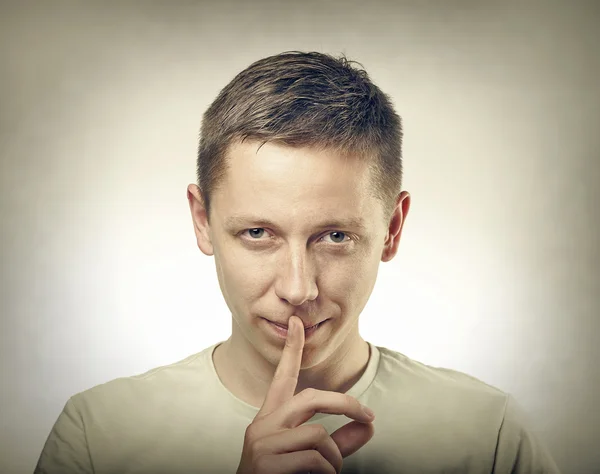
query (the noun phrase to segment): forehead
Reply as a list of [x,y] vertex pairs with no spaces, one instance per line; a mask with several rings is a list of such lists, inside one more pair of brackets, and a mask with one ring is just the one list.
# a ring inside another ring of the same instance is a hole
[[215,211],[224,218],[237,217],[247,214],[267,218],[314,220],[321,217],[336,218],[343,217],[356,220],[364,217],[368,222],[375,212],[379,202],[372,194],[369,165],[366,160],[328,150],[305,148],[294,148],[268,143],[261,146],[256,142],[247,142],[231,146],[227,158],[227,171],[221,184],[215,192],[213,199]]
[[337,187],[351,183],[362,188],[370,178],[370,173],[367,161],[358,157],[342,154],[334,150],[309,148],[296,148],[270,143],[262,145],[257,142],[245,142],[232,145],[227,154],[227,160],[228,168],[225,181],[230,186],[254,181],[263,183],[267,185],[291,185],[316,187],[320,186]]

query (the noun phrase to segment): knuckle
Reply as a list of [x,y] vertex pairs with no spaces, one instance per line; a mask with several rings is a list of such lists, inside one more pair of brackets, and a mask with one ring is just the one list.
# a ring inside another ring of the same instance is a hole
[[273,380],[279,380],[283,378],[283,370],[279,367],[278,366],[273,376]]
[[311,468],[315,469],[315,470],[319,468],[323,465],[324,458],[323,457],[319,452],[315,450],[312,450],[307,454],[308,458],[308,462]]
[[251,451],[253,455],[254,458],[259,458],[260,454],[265,452],[266,444],[265,440],[263,439],[257,439],[252,443],[251,447]]
[[275,372],[273,377],[273,381],[279,381],[277,382],[283,381],[287,379],[293,379],[294,377],[286,373],[284,369],[282,368],[277,368]]
[[293,348],[295,344],[289,339],[291,338],[286,338],[285,342],[285,346],[291,348]]
[[303,398],[308,401],[312,401],[316,397],[317,391],[316,389],[312,388],[309,387],[301,391],[299,395]]
[[324,426],[325,425],[319,424],[315,424],[313,425],[309,425],[311,430],[311,437],[321,440],[325,439],[330,436],[329,435],[327,431]]
[[308,470],[326,473],[335,474],[335,470],[333,467],[318,451],[312,450],[307,455],[306,463]]
[[357,409],[362,410],[360,402],[355,398],[349,395],[345,394],[345,406],[348,411],[353,411]]
[[254,423],[252,423],[246,428],[245,433],[245,438],[248,442],[252,443],[257,439],[258,435],[258,426]]

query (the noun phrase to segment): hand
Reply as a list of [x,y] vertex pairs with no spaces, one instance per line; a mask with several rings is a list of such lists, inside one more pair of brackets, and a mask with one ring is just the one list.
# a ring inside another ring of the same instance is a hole
[[[342,459],[354,453],[369,441],[374,433],[372,422],[374,417],[366,414],[357,399],[345,394],[308,388],[294,396],[301,364],[304,342],[304,334],[303,325],[299,318],[292,316],[288,322],[288,334],[281,358],[262,407],[246,430],[241,458],[236,474],[283,474],[306,473],[340,474],[343,463]],[[342,414],[357,421],[350,422],[329,435],[321,424],[304,425],[315,413]]]

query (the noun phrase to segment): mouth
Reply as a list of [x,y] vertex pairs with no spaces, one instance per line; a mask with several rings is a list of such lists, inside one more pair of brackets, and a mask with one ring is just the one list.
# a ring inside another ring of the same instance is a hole
[[[326,321],[327,320],[325,320],[318,323],[310,325],[305,325],[304,328],[305,331],[311,329],[316,328],[320,325]],[[289,325],[285,324],[277,323],[269,320],[271,323],[286,330],[287,332],[288,326]]]
[[[287,324],[276,323],[265,318],[263,318],[268,324],[268,326],[272,328],[271,333],[281,338],[287,338],[287,331],[288,327]],[[327,319],[316,324],[307,326],[304,327],[305,342],[311,339],[320,333],[319,328],[329,320]]]

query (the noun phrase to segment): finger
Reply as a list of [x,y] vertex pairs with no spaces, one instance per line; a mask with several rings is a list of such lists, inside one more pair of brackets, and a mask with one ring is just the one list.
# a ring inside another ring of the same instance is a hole
[[260,457],[254,467],[254,473],[259,474],[291,474],[304,473],[308,472],[312,474],[337,474],[332,465],[318,452],[314,450],[305,450],[307,451],[293,452],[276,455],[268,455]]
[[349,395],[337,392],[325,391],[312,388],[308,388],[299,393],[274,411],[272,415],[262,421],[265,432],[271,432],[294,428],[304,423],[309,420],[317,413],[344,415],[354,420],[365,423],[373,421],[374,417],[366,413],[363,406],[357,399]]
[[297,316],[292,316],[288,321],[288,331],[286,341],[282,353],[281,358],[263,404],[256,417],[261,417],[272,412],[294,396],[298,380],[298,377],[301,365],[304,342],[304,326],[301,320]]
[[372,423],[362,423],[353,421],[338,429],[330,436],[337,446],[343,458],[344,458],[352,454],[365,445],[374,436],[374,427]]
[[323,425],[319,424],[312,424],[308,425],[303,425],[291,430],[286,430],[261,439],[255,443],[256,452],[261,455],[268,454],[282,454],[290,452],[298,452],[312,449],[318,451],[325,460],[334,468],[336,473],[341,472],[343,461],[342,455],[337,445],[328,433]]

